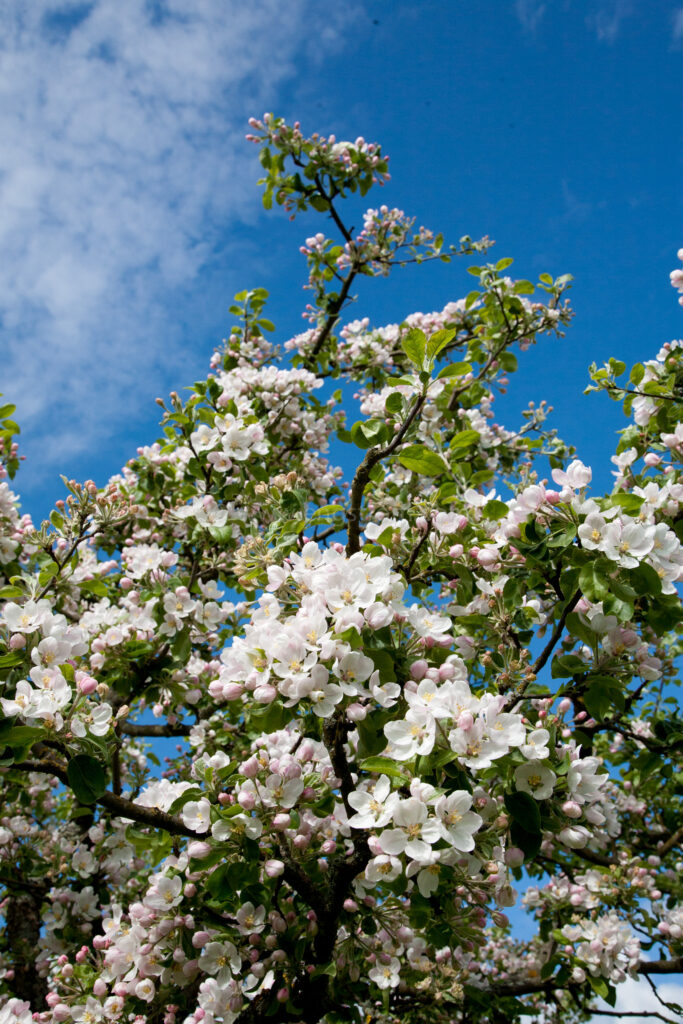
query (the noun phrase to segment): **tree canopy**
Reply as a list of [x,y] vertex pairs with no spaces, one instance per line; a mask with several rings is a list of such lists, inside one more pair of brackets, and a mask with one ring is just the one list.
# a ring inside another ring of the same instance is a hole
[[[683,904],[681,900],[683,723],[676,695],[681,620],[683,342],[669,342],[629,371],[617,358],[591,369],[590,389],[622,404],[627,421],[614,454],[612,493],[593,493],[592,472],[550,426],[547,403],[530,404],[511,428],[495,421],[494,398],[548,337],[563,337],[571,319],[568,276],[513,279],[510,258],[487,263],[491,240],[464,237],[451,246],[396,208],[367,209],[359,232],[348,225],[343,201],[388,183],[388,160],[376,144],[303,135],[299,126],[265,115],[247,136],[260,147],[264,206],[320,216],[321,229],[301,246],[308,268],[307,330],[277,346],[263,288],[241,292],[230,310],[236,321],[204,380],[163,402],[162,438],[144,447],[104,486],[65,480],[67,495],[37,528],[9,486],[19,466],[13,406],[0,408],[3,480],[0,484],[0,789],[0,881],[4,927],[0,944],[0,1024],[108,1021],[210,1023],[506,1024],[528,1014],[545,1021],[578,1022],[614,1007],[619,984],[634,976],[656,982],[683,969]],[[443,309],[380,327],[346,316],[355,285],[406,264],[467,258],[472,290]],[[663,999],[653,1018],[675,1022],[681,1008]],[[683,295],[683,270],[671,282]]]

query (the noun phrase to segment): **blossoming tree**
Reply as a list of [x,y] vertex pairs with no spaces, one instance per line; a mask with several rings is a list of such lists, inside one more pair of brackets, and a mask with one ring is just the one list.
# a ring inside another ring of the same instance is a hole
[[[251,125],[264,170],[264,204],[319,213],[325,229],[305,241],[311,296],[307,330],[279,348],[270,342],[264,290],[243,292],[231,311],[238,320],[205,379],[163,407],[163,434],[103,487],[67,482],[68,495],[37,530],[9,487],[18,465],[11,406],[0,410],[4,481],[1,485],[0,760],[1,1024],[120,1021],[198,1024],[282,1022],[499,1022],[535,1014],[552,1021],[586,1021],[597,1004],[613,1015],[617,986],[631,976],[656,981],[683,968],[682,726],[673,689],[682,613],[676,583],[681,579],[683,342],[671,342],[629,374],[618,360],[592,370],[593,388],[623,403],[629,421],[618,443],[614,489],[606,497],[591,492],[591,472],[546,426],[546,405],[530,406],[512,430],[494,421],[494,397],[540,335],[562,334],[570,319],[568,277],[512,280],[507,259],[471,267],[472,291],[440,311],[380,328],[344,316],[358,277],[386,275],[399,264],[486,253],[490,243],[463,238],[455,248],[386,205],[367,211],[359,234],[346,224],[343,200],[388,180],[387,162],[377,145],[303,136],[300,129],[269,116]],[[335,434],[351,472],[348,486],[327,456]],[[341,405],[345,387],[356,391],[361,415],[350,427]],[[534,936],[520,939],[520,911],[505,912],[522,902]],[[653,1019],[678,1020],[679,1008],[664,999]],[[178,746],[159,769],[160,737]],[[683,271],[671,278],[683,294]]]

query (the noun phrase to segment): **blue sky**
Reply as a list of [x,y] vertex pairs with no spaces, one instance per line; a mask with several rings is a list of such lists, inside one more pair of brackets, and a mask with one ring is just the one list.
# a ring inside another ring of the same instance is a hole
[[[26,509],[43,516],[60,492],[59,473],[103,482],[141,445],[157,436],[158,411],[152,399],[203,375],[213,347],[227,333],[229,300],[237,289],[260,285],[269,288],[280,341],[302,329],[304,267],[297,247],[314,224],[261,211],[255,148],[242,140],[248,115],[270,110],[302,122],[305,129],[380,141],[391,157],[393,182],[371,201],[399,206],[452,239],[488,234],[497,240],[494,257],[514,256],[517,275],[573,273],[576,320],[565,342],[547,342],[527,356],[500,418],[512,425],[528,399],[548,398],[556,408],[554,422],[607,486],[618,411],[604,398],[582,396],[588,363],[615,355],[631,361],[652,356],[664,341],[681,335],[681,311],[667,280],[683,238],[682,150],[683,6],[656,0],[495,0],[487,5],[466,0],[362,0],[331,6],[308,1],[238,0],[96,0],[90,3],[2,0],[0,7],[0,254],[0,349],[3,353],[0,389],[18,405],[27,462],[17,482]],[[463,264],[403,270],[392,281],[364,282],[351,316],[367,315],[376,323],[399,321],[411,311],[436,309],[469,290]]]
[[[576,320],[564,342],[548,341],[525,356],[500,418],[511,427],[530,399],[546,398],[556,407],[552,423],[594,468],[598,486],[608,487],[618,410],[602,396],[583,396],[588,364],[614,355],[629,361],[652,357],[664,342],[683,335],[682,311],[667,280],[683,238],[682,132],[683,0],[488,0],[350,0],[334,5],[311,0],[95,0],[84,2],[0,0],[0,391],[18,406],[26,462],[16,482],[25,508],[40,520],[62,493],[59,474],[103,482],[159,431],[155,398],[205,375],[214,345],[228,333],[231,296],[242,288],[266,286],[280,342],[303,329],[305,267],[297,248],[318,220],[289,222],[280,210],[266,215],[259,204],[257,150],[243,140],[248,116],[270,111],[301,122],[306,131],[379,141],[391,158],[393,182],[369,200],[400,207],[450,239],[487,234],[498,241],[491,258],[513,255],[518,276],[573,273]],[[470,290],[464,262],[398,271],[390,281],[363,281],[351,318],[367,315],[376,324],[401,321],[409,312],[435,310]],[[647,1007],[640,989],[628,993],[630,1006]]]

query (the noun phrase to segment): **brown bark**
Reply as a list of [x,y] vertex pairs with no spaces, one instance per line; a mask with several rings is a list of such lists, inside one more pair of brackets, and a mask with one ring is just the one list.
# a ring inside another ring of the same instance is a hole
[[14,979],[10,984],[18,998],[29,1002],[34,1012],[41,1011],[45,1008],[45,999],[47,992],[47,978],[38,975],[35,965],[35,961],[42,922],[41,917],[42,893],[38,891],[27,888],[23,890],[10,892],[5,911],[7,944],[14,971]]

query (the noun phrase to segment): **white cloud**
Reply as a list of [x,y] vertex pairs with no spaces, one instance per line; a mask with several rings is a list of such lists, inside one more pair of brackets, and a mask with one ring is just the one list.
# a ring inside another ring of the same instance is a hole
[[587,17],[587,24],[596,33],[598,40],[611,44],[615,41],[619,34],[623,21],[633,13],[633,0],[600,0],[595,11]]
[[516,0],[515,4],[515,8],[518,19],[525,30],[530,33],[535,32],[542,19],[546,9],[546,4],[540,0]]
[[674,43],[679,43],[683,41],[683,8],[679,8],[673,13],[672,38]]
[[340,16],[326,9],[322,25],[315,0],[98,0],[87,2],[49,0],[0,0],[0,348],[3,352],[0,390],[19,405],[19,415],[33,440],[32,462],[41,430],[45,459],[56,449],[88,447],[119,430],[141,394],[148,394],[150,375],[162,385],[168,361],[182,361],[183,331],[174,323],[173,297],[195,279],[231,226],[254,217],[258,206],[253,149],[244,140],[246,115],[274,107],[279,90],[301,62],[315,75],[315,63],[339,43],[354,17],[354,5],[343,5]]
[[[617,998],[615,1010],[620,1013],[642,1013],[642,1016],[627,1017],[629,1024],[651,1024],[656,1019],[651,1016],[652,1012],[657,1012],[676,1021],[676,1013],[668,1010],[659,1002],[645,978],[636,980],[629,978],[617,987]],[[655,976],[654,981],[661,1000],[665,1003],[683,1004],[683,984],[670,980],[663,981]],[[613,1018],[598,1014],[593,1017],[594,1024],[604,1024]],[[607,1004],[601,1001],[601,1007],[607,1008]]]

